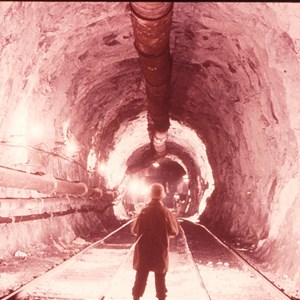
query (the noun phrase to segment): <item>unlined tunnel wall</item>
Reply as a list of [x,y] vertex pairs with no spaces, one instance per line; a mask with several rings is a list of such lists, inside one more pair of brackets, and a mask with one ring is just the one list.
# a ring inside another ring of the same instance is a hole
[[[299,100],[299,4],[293,3],[174,3],[170,40],[170,50],[172,58],[172,71],[170,105],[170,119],[193,129],[205,143],[216,187],[199,219],[216,233],[230,241],[252,246],[267,270],[290,277],[295,286],[300,286],[298,265],[300,260],[299,225],[300,193],[299,156],[300,135]],[[134,46],[129,4],[120,2],[71,3],[65,2],[2,2],[0,6],[2,28],[0,38],[0,121],[1,151],[0,162],[2,166],[38,174],[47,174],[64,180],[84,182],[93,187],[106,187],[107,181],[95,171],[95,162],[105,162],[117,147],[115,133],[130,124],[137,124],[141,113],[146,111],[145,85]],[[101,223],[113,216],[111,208],[103,215],[92,208],[90,216],[86,214],[83,220],[60,216],[63,226],[57,223],[53,228],[54,232],[58,227],[66,233],[70,224],[88,226],[93,223]],[[41,195],[34,191],[15,190],[1,187],[2,208],[12,199],[48,197],[52,206],[59,203],[50,199],[64,199],[62,205],[69,200],[68,196],[53,198],[53,195]],[[30,220],[15,225],[14,233],[6,231],[2,240],[11,242],[20,235],[22,225],[36,228]],[[146,128],[140,128],[146,132],[137,136],[136,145],[149,143]],[[101,212],[112,199],[86,200],[101,206]],[[24,234],[18,245],[29,246],[30,236]],[[128,157],[122,157],[119,162],[124,166]],[[78,151],[70,154],[71,147],[76,145]],[[134,151],[134,142],[127,146]],[[45,235],[50,227],[45,226]],[[181,144],[175,137],[174,143]]]
[[[106,190],[103,178],[97,173],[88,171],[88,158],[93,130],[90,126],[82,128],[91,116],[83,100],[80,104],[72,103],[82,99],[76,94],[81,92],[80,88],[86,87],[86,83],[81,84],[80,79],[88,80],[88,70],[76,73],[85,56],[80,53],[80,43],[84,43],[84,52],[94,41],[81,38],[87,32],[73,32],[72,27],[86,23],[90,24],[91,19],[85,20],[84,12],[78,24],[74,24],[71,12],[75,7],[80,8],[81,4],[64,5],[65,12],[69,19],[60,14],[62,8],[56,3],[17,3],[7,2],[1,4],[1,68],[1,120],[0,124],[1,136],[1,166],[30,174],[37,177],[44,175],[68,182],[83,182],[87,186]],[[18,250],[27,251],[36,243],[52,243],[51,238],[57,242],[69,243],[77,237],[87,237],[105,230],[115,222],[112,206],[113,195],[109,193],[91,195],[71,195],[64,193],[43,193],[33,190],[1,187],[1,213],[1,259],[13,255]],[[88,92],[83,90],[84,96],[93,94],[90,86]],[[76,61],[72,59],[72,50],[79,57]],[[110,37],[103,36],[103,41],[110,44]],[[100,20],[103,30],[106,28]],[[76,117],[72,116],[75,108]],[[96,17],[101,18],[97,11]],[[58,18],[63,24],[59,25]]]
[[[206,145],[215,180],[215,189],[200,220],[220,236],[230,236],[236,243],[253,246],[257,251],[259,258],[265,261],[265,265],[271,270],[297,278],[298,271],[291,265],[293,261],[299,260],[299,247],[294,244],[290,234],[297,240],[299,239],[299,222],[294,213],[299,210],[299,94],[299,47],[291,37],[285,30],[295,31],[298,18],[293,19],[292,5],[289,12],[285,5],[286,19],[276,18],[280,8],[275,5],[236,4],[232,5],[212,3],[204,3],[201,5],[191,4],[175,9],[171,40],[175,49],[173,57],[173,76],[171,104],[171,117],[180,119],[193,128],[197,128]],[[294,255],[286,255],[291,247]]]
[[[96,177],[92,178],[86,169],[72,161],[56,154],[35,149],[29,149],[25,145],[13,146],[7,143],[1,143],[2,158],[0,170],[0,213],[1,261],[9,258],[19,251],[30,252],[34,245],[69,244],[78,237],[87,238],[105,231],[116,223],[113,212],[112,205],[114,193],[103,188]],[[18,160],[18,154],[20,159],[26,158],[26,162]]]

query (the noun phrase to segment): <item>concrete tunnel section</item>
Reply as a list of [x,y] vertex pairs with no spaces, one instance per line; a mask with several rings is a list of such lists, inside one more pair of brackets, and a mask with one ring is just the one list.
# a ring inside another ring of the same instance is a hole
[[[67,193],[61,190],[34,190],[2,184],[0,191],[1,261],[7,260],[18,250],[28,251],[34,243],[69,242],[92,231],[104,231],[111,226],[115,217],[114,205],[117,195],[115,189],[122,186],[123,175],[140,167],[136,164],[143,158],[150,163],[153,157],[147,155],[146,101],[145,84],[133,42],[133,35],[129,4],[125,2],[73,2],[2,2],[0,6],[1,25],[0,44],[0,102],[1,168],[72,183],[80,183],[87,188],[98,189],[102,193]],[[197,213],[203,189],[215,187],[198,219],[218,236],[235,245],[244,246],[253,250],[261,269],[288,279],[287,284],[297,291],[300,286],[300,225],[298,215],[300,208],[300,185],[299,150],[300,146],[299,27],[300,7],[297,3],[184,3],[174,3],[170,39],[170,51],[172,59],[172,70],[170,104],[170,126],[167,143],[171,158],[182,162],[188,171],[194,197],[189,215]],[[207,150],[200,154],[201,144]],[[113,176],[105,172],[113,169]]]

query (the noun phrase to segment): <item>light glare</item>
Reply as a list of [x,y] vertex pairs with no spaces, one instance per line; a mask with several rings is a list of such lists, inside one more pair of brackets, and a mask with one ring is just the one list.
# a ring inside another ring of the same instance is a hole
[[159,163],[158,162],[154,162],[152,165],[156,168],[159,167]]
[[183,178],[183,182],[188,183],[189,181],[188,175],[184,175]]
[[66,142],[66,152],[68,156],[73,156],[77,151],[78,153],[78,146],[76,142],[72,140],[70,140]]
[[138,195],[145,196],[148,192],[149,187],[148,186],[143,180],[137,179],[133,179],[129,182],[128,187],[128,189],[131,194],[134,195]]
[[94,170],[96,166],[97,160],[96,154],[94,149],[92,148],[89,153],[87,161],[87,168],[89,171],[93,171]]
[[34,124],[30,126],[29,130],[29,134],[31,138],[33,138],[38,139],[43,137],[43,131],[44,133],[43,127],[39,124]]
[[108,168],[106,164],[104,163],[99,163],[98,167],[98,171],[103,174],[105,174],[106,173]]

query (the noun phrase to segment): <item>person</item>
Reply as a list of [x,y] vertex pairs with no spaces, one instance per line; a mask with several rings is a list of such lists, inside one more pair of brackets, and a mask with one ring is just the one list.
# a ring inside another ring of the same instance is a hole
[[138,238],[134,250],[133,263],[133,267],[136,271],[134,284],[132,290],[132,295],[134,300],[138,300],[143,296],[146,286],[148,276],[150,271],[154,272],[155,278],[156,297],[160,300],[166,299],[167,289],[165,279],[169,264],[169,238],[178,235],[179,231],[179,223],[174,214],[165,207],[161,201],[166,195],[163,185],[159,183],[155,183],[150,186],[150,195],[151,201],[141,211],[134,222],[131,229],[133,234]]

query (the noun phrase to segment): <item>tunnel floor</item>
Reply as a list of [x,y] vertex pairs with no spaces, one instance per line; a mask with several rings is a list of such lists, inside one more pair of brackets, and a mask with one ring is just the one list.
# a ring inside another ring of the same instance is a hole
[[[288,299],[279,295],[278,291],[262,281],[260,277],[252,273],[207,231],[191,222],[181,220],[181,226],[183,230],[177,237],[171,239],[170,246],[170,269],[167,276],[168,299],[204,300],[209,299],[243,299],[252,300]],[[88,250],[89,254],[87,258],[81,257],[77,262],[70,265],[69,275],[63,274],[43,281],[39,281],[37,288],[33,285],[30,289],[34,298],[20,297],[15,299],[46,299],[40,295],[44,295],[49,299],[109,299],[113,300],[132,299],[131,290],[134,279],[135,272],[132,268],[132,251],[135,238],[130,232],[128,225],[97,246]],[[11,265],[1,265],[1,291],[3,292],[5,280],[14,280],[25,283],[25,273],[27,278],[35,272],[34,276],[38,276],[37,271],[51,263],[49,259],[43,259],[35,257],[37,263],[34,267],[34,258],[27,257]],[[145,293],[141,300],[155,299],[154,276],[150,273]],[[71,251],[75,253],[88,246],[83,240],[78,239],[76,246]],[[70,253],[70,249],[61,250],[60,262],[56,259],[58,264],[65,260],[68,264],[67,257]],[[47,294],[42,286],[46,286]]]

